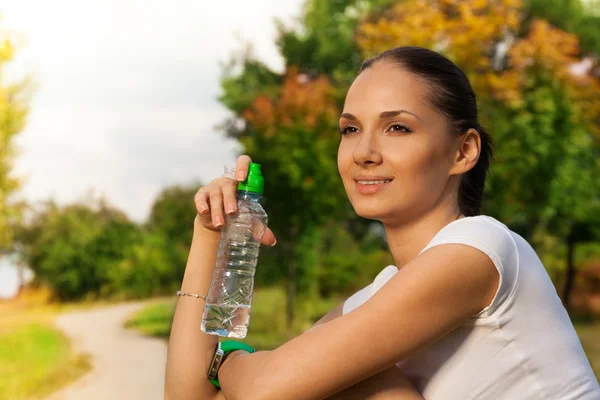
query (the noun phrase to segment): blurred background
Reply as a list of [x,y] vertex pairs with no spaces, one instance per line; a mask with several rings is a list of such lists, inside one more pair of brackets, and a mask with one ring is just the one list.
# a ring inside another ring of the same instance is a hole
[[540,255],[574,323],[597,377],[600,367],[600,2],[592,0],[257,0],[251,2],[145,1],[1,0],[0,19],[0,399],[161,399],[166,346],[191,240],[195,192],[245,152],[262,165],[267,179],[263,202],[279,245],[260,250],[248,343],[260,349],[273,349],[306,329],[392,263],[381,224],[355,216],[337,173],[338,117],[347,91],[363,59],[396,45],[424,46],[446,54],[467,73],[479,98],[482,123],[496,140],[496,153],[485,194],[483,213],[497,218],[528,240]]

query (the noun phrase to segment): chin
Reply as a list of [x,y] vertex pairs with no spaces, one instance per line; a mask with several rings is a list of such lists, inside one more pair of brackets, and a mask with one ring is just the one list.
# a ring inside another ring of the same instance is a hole
[[381,206],[374,204],[359,204],[357,205],[353,204],[354,211],[361,217],[368,219],[380,220],[386,216],[389,212],[389,210],[384,210]]

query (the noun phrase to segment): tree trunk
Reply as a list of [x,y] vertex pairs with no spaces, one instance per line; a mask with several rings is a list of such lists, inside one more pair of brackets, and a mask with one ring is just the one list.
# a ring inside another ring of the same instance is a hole
[[568,249],[567,256],[567,264],[566,277],[565,284],[563,290],[563,304],[567,311],[570,312],[570,296],[573,288],[575,276],[574,256],[575,248],[575,241],[570,233],[567,242]]

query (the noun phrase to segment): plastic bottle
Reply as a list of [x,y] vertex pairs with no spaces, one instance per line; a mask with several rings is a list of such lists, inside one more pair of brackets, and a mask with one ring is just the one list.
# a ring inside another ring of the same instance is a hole
[[247,179],[238,184],[237,199],[238,211],[234,214],[226,216],[226,220],[221,232],[216,264],[206,299],[202,317],[201,328],[204,333],[240,339],[246,336],[249,323],[255,273],[261,238],[264,233],[268,221],[266,213],[259,202],[264,189],[264,181],[259,164],[250,163]]

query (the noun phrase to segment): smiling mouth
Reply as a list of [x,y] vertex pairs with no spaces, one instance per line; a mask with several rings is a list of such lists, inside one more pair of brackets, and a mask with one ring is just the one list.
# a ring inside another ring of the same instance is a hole
[[355,181],[363,185],[374,185],[379,184],[388,183],[392,181],[391,179],[386,179],[388,180],[359,180]]
[[393,179],[366,180],[365,180],[361,179],[362,180],[355,180],[356,189],[358,193],[365,195],[370,195],[386,189],[392,181]]

